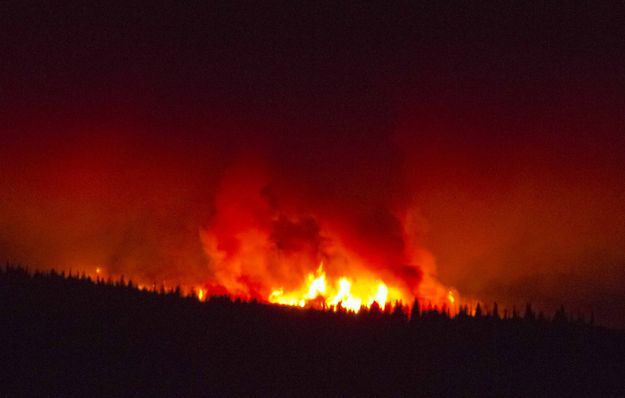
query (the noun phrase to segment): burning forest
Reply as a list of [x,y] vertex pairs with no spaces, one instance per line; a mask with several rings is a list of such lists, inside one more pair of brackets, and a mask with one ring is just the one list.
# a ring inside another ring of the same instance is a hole
[[[73,254],[87,259],[57,265],[59,271],[84,273],[95,279],[126,277],[131,279],[140,286],[155,289],[162,285],[168,288],[178,286],[185,292],[197,291],[203,298],[226,295],[232,298],[303,307],[343,309],[357,313],[361,307],[370,308],[374,302],[383,309],[387,306],[408,306],[415,300],[440,308],[446,306],[453,314],[464,301],[457,290],[437,280],[434,256],[419,242],[420,222],[417,211],[398,201],[395,196],[385,198],[378,195],[355,199],[340,191],[328,193],[319,198],[305,193],[315,188],[282,172],[265,157],[255,154],[236,157],[224,171],[216,185],[214,202],[206,205],[212,210],[203,223],[191,221],[197,228],[194,234],[185,234],[185,239],[196,240],[195,244],[185,243],[182,248],[173,248],[151,264],[150,257],[143,254],[145,234],[154,232],[139,228],[138,247],[125,248],[131,241],[122,241],[122,247],[99,259],[84,248],[77,248]],[[186,246],[201,246],[201,257],[190,267],[188,261],[198,257],[197,253],[190,256]],[[359,182],[343,180],[344,189]],[[154,243],[162,246],[164,237],[158,236]],[[161,252],[163,248],[157,247],[154,254]],[[397,182],[394,189],[403,189]],[[365,174],[355,180],[370,177]],[[106,251],[110,243],[104,242]],[[474,305],[475,301],[464,300]]]
[[[155,0],[134,2],[0,2],[0,264],[10,264],[1,273],[0,308],[6,368],[0,375],[0,395],[122,395],[136,395],[215,396],[449,395],[536,396],[565,383],[560,395],[624,395],[621,380],[625,310],[625,102],[624,13],[623,2],[550,4],[344,3],[289,2],[284,4]],[[84,378],[85,390],[64,394],[65,390]],[[19,386],[39,388],[31,394]]]
[[[436,281],[431,258],[425,257],[428,253],[413,247],[410,234],[398,217],[385,208],[362,215],[347,214],[334,218],[329,214],[290,193],[284,185],[275,189],[268,177],[258,172],[262,167],[248,164],[226,173],[217,195],[215,217],[212,224],[201,232],[203,246],[211,263],[214,275],[205,288],[208,294],[215,293],[285,305],[325,308],[344,308],[357,313],[361,306],[369,308],[375,302],[383,308],[400,301],[407,305],[416,298],[439,305],[446,303],[448,290]],[[368,230],[353,230],[352,226],[360,221],[357,217],[369,217],[372,224]]]

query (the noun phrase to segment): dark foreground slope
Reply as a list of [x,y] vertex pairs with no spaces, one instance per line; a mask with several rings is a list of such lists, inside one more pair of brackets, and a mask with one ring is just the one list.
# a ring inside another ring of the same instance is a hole
[[113,285],[50,274],[31,276],[22,270],[11,269],[0,273],[1,325],[1,396],[311,396],[431,396],[435,395],[474,396],[619,396],[625,393],[625,339],[622,333],[560,320],[554,322],[519,319],[502,320],[491,317],[449,319],[432,313],[409,321],[405,317],[377,314],[354,315],[290,309],[253,303],[232,302],[222,298],[203,303],[174,294],[158,294],[140,291],[126,285]]

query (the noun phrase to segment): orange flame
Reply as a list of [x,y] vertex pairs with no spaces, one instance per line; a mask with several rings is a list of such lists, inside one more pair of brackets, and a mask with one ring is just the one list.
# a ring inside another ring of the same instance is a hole
[[450,304],[452,305],[456,302],[455,297],[452,291],[450,290],[447,297]]
[[327,308],[341,308],[358,313],[362,306],[369,308],[376,302],[383,310],[388,303],[397,301],[408,302],[407,298],[396,288],[389,288],[382,280],[368,279],[360,279],[352,281],[349,277],[342,276],[334,280],[329,281],[321,263],[315,273],[309,273],[304,284],[298,289],[285,293],[283,288],[273,290],[269,296],[268,301],[275,304],[304,307]]

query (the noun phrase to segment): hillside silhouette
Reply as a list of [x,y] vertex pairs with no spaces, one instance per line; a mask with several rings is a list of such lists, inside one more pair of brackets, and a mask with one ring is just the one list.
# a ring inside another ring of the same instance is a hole
[[213,297],[203,303],[192,296],[183,296],[179,289],[154,291],[139,290],[129,281],[95,281],[83,276],[70,276],[55,272],[31,274],[24,268],[6,266],[0,273],[2,367],[0,396],[358,396],[623,396],[625,392],[625,333],[607,329],[570,317],[562,308],[550,317],[535,313],[529,305],[524,311],[502,314],[496,309],[465,309],[452,319],[445,310],[415,306],[409,313],[400,307],[384,312],[376,305],[357,314],[285,307]]

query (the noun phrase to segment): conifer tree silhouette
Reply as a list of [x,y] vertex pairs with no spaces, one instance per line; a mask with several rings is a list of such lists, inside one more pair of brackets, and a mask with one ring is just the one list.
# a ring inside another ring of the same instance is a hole
[[417,298],[415,298],[412,305],[410,316],[410,320],[413,321],[420,319],[421,315],[420,310],[420,306],[419,302]]
[[553,319],[553,323],[562,324],[566,323],[567,321],[567,315],[563,305],[561,305],[559,309],[554,313]]
[[475,318],[479,319],[480,318],[481,318],[483,314],[482,313],[482,309],[480,305],[480,303],[477,303],[475,310]]
[[371,305],[369,310],[370,314],[380,315],[382,312],[380,306],[377,301],[374,301]]
[[530,321],[534,321],[536,318],[536,316],[532,308],[531,303],[527,303],[524,316],[524,319]]
[[499,320],[500,318],[498,307],[497,301],[493,303],[492,313],[491,315],[493,319]]

